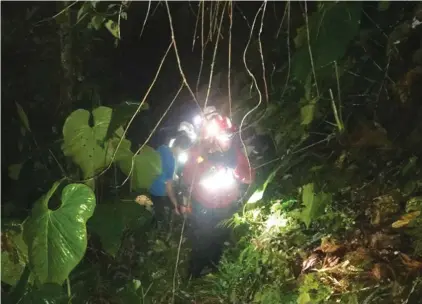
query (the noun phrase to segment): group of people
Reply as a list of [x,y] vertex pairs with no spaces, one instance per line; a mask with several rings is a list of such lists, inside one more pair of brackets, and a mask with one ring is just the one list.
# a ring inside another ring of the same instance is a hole
[[[157,150],[161,158],[162,172],[156,179],[149,190],[155,205],[160,206],[166,204],[160,203],[168,199],[171,203],[175,213],[179,215],[192,212],[192,201],[207,208],[216,208],[225,207],[237,199],[239,187],[218,187],[217,182],[234,182],[242,184],[249,184],[253,179],[254,173],[242,148],[236,126],[231,121],[228,117],[218,114],[214,107],[208,107],[201,116],[195,118],[193,124],[185,122],[181,123],[176,137],[167,145],[160,146]],[[213,186],[215,193],[211,194],[203,185],[205,176],[213,173],[217,176]],[[177,196],[181,184],[189,193],[189,198],[184,201]],[[218,175],[217,169],[223,170],[229,176],[225,179]]]
[[[169,144],[160,146],[157,150],[160,156],[162,169],[161,173],[155,180],[149,189],[154,206],[156,219],[159,223],[165,221],[165,207],[170,206],[177,215],[183,215],[188,217],[191,230],[190,238],[193,242],[193,256],[192,261],[196,259],[207,259],[206,255],[214,255],[208,259],[216,261],[221,253],[221,246],[215,243],[221,243],[221,230],[214,227],[218,222],[230,215],[230,210],[234,210],[241,193],[240,185],[251,183],[254,177],[254,172],[249,163],[247,156],[243,151],[237,128],[228,117],[218,114],[214,107],[207,107],[201,116],[196,117],[192,123],[182,122],[179,127],[177,135],[171,140]],[[198,276],[203,266],[193,263],[190,270],[192,276]]]

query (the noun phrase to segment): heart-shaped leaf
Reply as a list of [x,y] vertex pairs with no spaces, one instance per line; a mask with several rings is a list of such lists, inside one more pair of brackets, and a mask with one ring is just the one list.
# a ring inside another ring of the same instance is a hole
[[[109,149],[110,142],[105,140],[108,128],[110,124],[112,113],[111,108],[101,106],[92,111],[93,121],[93,126],[89,126],[90,116],[90,111],[79,109],[70,114],[66,120],[63,129],[64,143],[62,147],[64,154],[72,158],[75,164],[77,164],[82,170],[84,178],[89,178],[94,176],[98,171],[103,169],[110,164],[112,159],[114,150]],[[120,128],[115,131],[115,135],[118,137],[122,135],[124,129]]]
[[135,156],[130,150],[128,146],[122,144],[119,149],[118,158],[116,155],[116,160],[119,166],[123,173],[127,175],[131,172],[132,164],[133,159],[133,166],[131,178],[133,189],[139,191],[149,189],[156,177],[160,175],[162,170],[161,163],[161,159],[159,153],[154,149],[148,146],[144,146],[140,152],[140,153]]
[[63,189],[61,199],[61,206],[56,210],[49,209],[48,204],[52,196],[59,186],[60,182],[56,182],[46,195],[42,197],[35,203],[30,216],[24,224],[24,239],[28,247],[30,269],[35,276],[37,283],[56,283],[61,285],[75,266],[80,262],[86,250],[87,242],[86,221],[92,216],[95,206],[95,194],[89,187],[83,184],[72,184],[68,185]]

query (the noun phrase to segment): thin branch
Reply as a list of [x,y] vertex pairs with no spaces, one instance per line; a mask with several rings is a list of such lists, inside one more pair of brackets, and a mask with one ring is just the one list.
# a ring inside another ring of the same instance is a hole
[[199,72],[196,85],[196,90],[197,96],[199,93],[199,85],[202,72],[203,65],[204,61],[204,48],[205,50],[204,41],[204,5],[205,7],[204,1],[202,1],[201,20],[201,60]]
[[[266,7],[266,2],[264,2],[258,10],[254,18],[247,45],[246,46],[243,53],[243,62],[246,70],[250,77],[251,77],[256,88],[258,93],[259,99],[257,104],[242,117],[241,123],[239,127],[239,135],[248,163],[250,176],[250,178],[252,174],[250,162],[247,152],[247,149],[245,145],[244,141],[242,137],[242,128],[245,121],[248,116],[252,113],[261,105],[262,101],[262,94],[257,83],[257,81],[255,77],[249,68],[248,68],[246,60],[246,54],[250,44],[252,38],[253,32],[257,18],[262,9]],[[241,200],[243,200],[247,193],[250,187],[248,184],[248,188]]]
[[183,239],[183,235],[186,221],[186,218],[184,218],[181,231],[178,247],[177,255],[176,259],[174,272],[173,276],[172,295],[172,302],[170,303],[174,303],[175,298],[176,284],[177,271],[180,258],[181,247]]
[[173,105],[180,93],[184,86],[183,80],[177,92],[167,108],[156,124],[153,129],[150,133],[148,137],[141,146],[135,153],[132,158],[132,162],[131,169],[129,173],[126,178],[119,187],[122,187],[130,178],[133,172],[134,166],[134,162],[135,158],[140,152],[147,144],[152,137],[155,132],[158,128],[162,121],[165,117]]
[[201,2],[199,2],[198,5],[198,12],[196,18],[197,16],[196,20],[194,32],[192,44],[192,52],[193,52],[196,40],[197,29],[199,21],[199,11],[201,7]]
[[43,19],[42,20],[35,23],[34,26],[36,26],[41,23],[54,19],[65,12],[77,3],[80,1],[78,0],[77,0],[61,10],[61,11],[54,15],[54,16]]
[[342,121],[340,119],[335,102],[333,94],[331,89],[330,87],[329,92],[331,98],[331,102],[337,127],[340,133],[342,133],[344,131],[344,127]]
[[276,39],[277,39],[281,31],[282,25],[283,25],[286,14],[290,8],[290,2],[291,1],[287,2],[285,8],[282,18],[280,25],[276,34],[275,40]]
[[263,78],[265,93],[266,97],[266,101],[268,104],[269,100],[268,89],[266,79],[266,73],[265,64],[263,56],[262,46],[261,37],[263,26],[266,9],[267,1],[264,1],[265,5],[264,6],[262,15],[261,20],[261,24],[258,36],[258,41],[259,49],[261,60],[262,67],[263,71]]
[[288,60],[288,71],[284,88],[283,89],[280,99],[282,99],[284,96],[290,76],[291,66],[291,62],[290,43],[290,17],[291,9],[290,2],[288,2],[287,7],[287,42]]
[[319,97],[320,96],[318,86],[316,75],[315,67],[314,63],[313,58],[311,47],[310,34],[309,27],[308,14],[307,5],[307,1],[305,0],[305,15],[306,29],[308,45],[308,49],[310,58],[311,65],[315,83],[317,93],[317,97]]
[[185,85],[189,91],[192,97],[200,109],[200,106],[197,100],[195,95],[190,87],[188,83],[185,75],[182,68],[181,63],[180,57],[178,51],[176,42],[174,30],[171,13],[169,8],[168,1],[165,1],[166,6],[170,25],[172,42],[176,57],[178,65],[179,70]]
[[224,17],[225,7],[226,9],[226,4],[225,4],[222,11],[219,26],[217,36],[214,49],[213,57],[211,65],[211,69],[209,78],[209,82],[206,96],[204,104],[204,109],[206,108],[210,92],[212,84],[212,80],[214,68],[215,61],[217,52],[218,46],[222,23]]
[[149,14],[151,6],[151,0],[149,0],[148,7],[145,18],[144,19],[144,20],[141,31],[139,38],[140,37],[141,39],[145,26],[148,19]]
[[339,117],[341,121],[343,121],[342,116],[342,110],[341,93],[340,84],[338,68],[337,63],[338,62],[334,61],[335,72],[337,83],[338,98],[339,104],[339,113],[340,111]]

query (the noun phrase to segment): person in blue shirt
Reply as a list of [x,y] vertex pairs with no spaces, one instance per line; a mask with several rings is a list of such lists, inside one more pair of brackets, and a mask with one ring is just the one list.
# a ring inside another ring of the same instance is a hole
[[176,159],[178,155],[189,148],[191,144],[191,140],[187,136],[182,134],[176,137],[171,147],[167,145],[161,145],[157,150],[160,156],[162,170],[160,175],[155,179],[150,188],[149,191],[152,197],[155,213],[156,220],[159,222],[163,220],[165,215],[165,206],[173,207],[175,213],[179,215],[178,204],[176,195],[173,184],[174,177],[176,169]]

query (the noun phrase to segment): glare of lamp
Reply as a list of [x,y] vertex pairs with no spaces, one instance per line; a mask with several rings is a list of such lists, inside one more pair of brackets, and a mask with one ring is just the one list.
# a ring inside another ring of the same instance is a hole
[[202,117],[200,115],[196,115],[193,119],[193,123],[196,125],[200,125],[202,121]]
[[188,160],[188,154],[185,152],[183,152],[179,154],[178,157],[178,162],[183,164],[184,163]]
[[231,186],[232,186],[235,181],[232,170],[228,169],[223,169],[225,170],[220,170],[208,177],[204,179],[201,183],[207,189],[212,191],[218,189],[227,188]]

